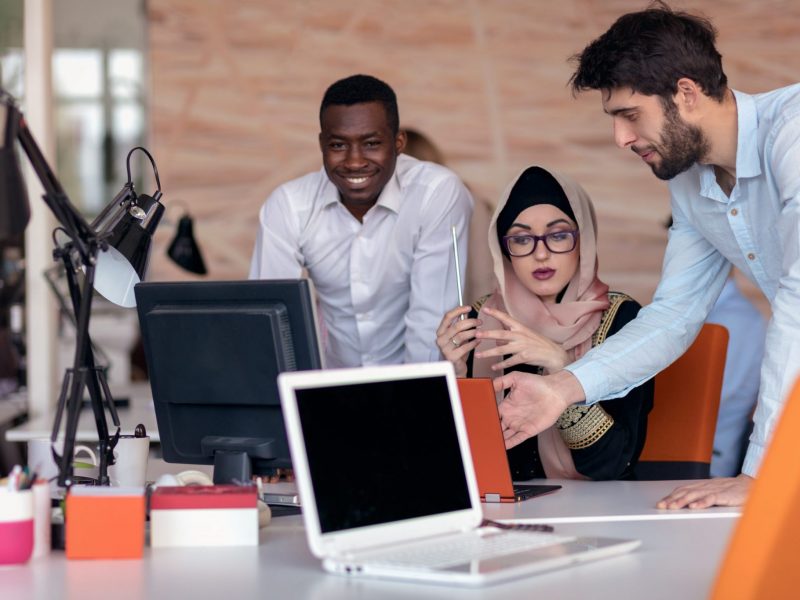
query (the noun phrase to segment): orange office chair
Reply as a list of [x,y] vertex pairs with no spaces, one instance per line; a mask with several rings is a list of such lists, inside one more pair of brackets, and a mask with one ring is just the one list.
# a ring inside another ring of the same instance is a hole
[[671,365],[655,377],[654,406],[649,416],[645,444],[635,471],[637,478],[647,480],[708,478],[727,351],[728,332],[722,325],[705,324],[694,342],[684,354]]
[[738,524],[735,529],[714,586],[712,600],[743,600],[797,598],[797,541],[800,537],[800,466],[796,444],[800,438],[800,379],[786,400],[786,403]]

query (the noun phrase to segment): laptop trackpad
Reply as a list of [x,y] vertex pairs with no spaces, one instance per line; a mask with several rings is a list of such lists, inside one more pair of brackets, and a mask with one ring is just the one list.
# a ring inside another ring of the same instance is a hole
[[525,574],[560,568],[575,563],[592,560],[627,552],[639,546],[641,540],[629,540],[610,538],[581,537],[569,542],[560,543],[508,555],[476,560],[442,569],[441,571],[477,575],[489,575],[496,572],[518,569]]

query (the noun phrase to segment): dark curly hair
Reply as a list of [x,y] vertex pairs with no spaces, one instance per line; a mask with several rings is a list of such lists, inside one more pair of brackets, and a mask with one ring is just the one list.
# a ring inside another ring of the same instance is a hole
[[320,125],[322,121],[322,115],[327,106],[340,105],[350,106],[361,103],[376,102],[383,104],[389,126],[393,134],[397,134],[399,130],[399,114],[395,92],[388,84],[372,76],[359,74],[336,81],[326,90],[320,108]]
[[685,76],[697,83],[706,95],[722,102],[727,88],[727,78],[722,68],[722,58],[715,46],[716,30],[707,18],[672,10],[666,3],[658,1],[643,11],[625,14],[616,21],[608,31],[592,42],[580,53],[569,59],[578,65],[570,80],[573,95],[586,90],[608,90],[624,87],[645,95],[656,95],[669,102],[677,91],[677,81]]

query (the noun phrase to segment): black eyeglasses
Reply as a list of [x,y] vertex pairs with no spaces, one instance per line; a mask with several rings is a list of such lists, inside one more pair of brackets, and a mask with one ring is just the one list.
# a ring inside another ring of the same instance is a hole
[[515,234],[502,237],[506,249],[510,256],[519,257],[527,256],[535,252],[538,242],[542,241],[549,252],[558,254],[571,252],[575,248],[579,232],[576,228],[575,230],[558,231],[539,236],[528,234]]

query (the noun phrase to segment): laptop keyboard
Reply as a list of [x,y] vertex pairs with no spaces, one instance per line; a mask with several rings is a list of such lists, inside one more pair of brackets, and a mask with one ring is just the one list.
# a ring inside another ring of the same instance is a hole
[[576,538],[549,533],[508,531],[487,533],[478,530],[454,536],[449,536],[444,541],[432,541],[378,553],[371,553],[363,562],[373,565],[414,568],[441,569],[478,560],[499,557],[535,549],[542,547],[571,541]]

